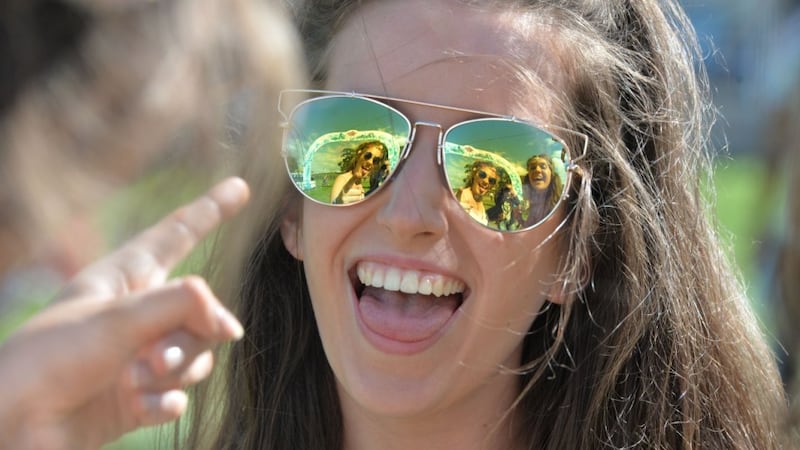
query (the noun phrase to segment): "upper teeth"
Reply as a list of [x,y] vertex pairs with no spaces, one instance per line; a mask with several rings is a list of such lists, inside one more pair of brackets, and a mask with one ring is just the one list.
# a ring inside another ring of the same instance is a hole
[[398,291],[409,294],[433,295],[437,297],[445,296],[463,292],[466,286],[462,281],[439,274],[402,269],[371,262],[360,262],[357,267],[357,275],[362,284],[392,291]]

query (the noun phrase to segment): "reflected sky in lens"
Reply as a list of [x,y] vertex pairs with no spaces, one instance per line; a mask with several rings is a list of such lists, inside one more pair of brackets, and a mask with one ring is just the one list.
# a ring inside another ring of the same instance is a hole
[[487,119],[474,121],[459,125],[452,129],[445,138],[446,170],[451,186],[458,187],[463,183],[466,165],[478,160],[487,160],[511,174],[517,174],[521,182],[527,173],[526,162],[531,156],[543,154],[550,156],[554,163],[556,172],[564,179],[565,169],[561,156],[563,145],[547,132],[534,127],[526,123],[497,119]]
[[[410,128],[408,122],[395,111],[387,107],[362,98],[344,97],[333,97],[313,100],[300,106],[294,113],[291,119],[291,137],[287,145],[289,153],[300,161],[304,154],[318,138],[330,133],[352,131],[372,131],[389,133],[395,137],[384,145],[395,147],[400,143],[404,143]],[[359,140],[354,138],[353,143],[339,140],[340,144],[327,144],[319,155],[315,157],[313,171],[326,171],[335,169],[339,161],[341,150],[358,144]],[[390,148],[390,153],[397,153],[396,148]]]

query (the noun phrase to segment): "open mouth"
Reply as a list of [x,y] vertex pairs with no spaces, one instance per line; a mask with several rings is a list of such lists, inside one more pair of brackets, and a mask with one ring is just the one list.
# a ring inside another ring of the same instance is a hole
[[403,348],[403,344],[432,343],[449,322],[463,302],[467,288],[463,281],[442,274],[403,269],[373,262],[362,261],[357,266],[351,277],[358,304],[359,315],[367,330],[384,341],[389,341],[393,343],[390,347],[392,352],[410,353],[420,348],[414,345],[408,348]]

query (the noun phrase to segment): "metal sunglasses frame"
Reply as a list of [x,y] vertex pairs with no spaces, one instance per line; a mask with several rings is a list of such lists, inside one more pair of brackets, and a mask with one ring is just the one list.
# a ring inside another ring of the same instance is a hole
[[[565,168],[567,175],[562,193],[558,201],[547,215],[530,226],[516,230],[503,230],[481,224],[488,229],[504,233],[516,233],[532,230],[548,220],[563,202],[569,198],[572,182],[572,174],[582,175],[582,169],[576,164],[586,157],[588,149],[588,136],[576,131],[553,125],[545,125],[518,118],[512,115],[505,115],[470,109],[393,97],[353,92],[310,89],[287,89],[279,92],[278,111],[284,119],[279,125],[285,130],[281,152],[287,172],[291,176],[286,148],[287,134],[295,111],[306,104],[328,98],[356,98],[372,102],[395,113],[404,119],[410,129],[406,145],[401,152],[396,166],[375,192],[382,190],[384,186],[390,184],[395,174],[401,170],[413,147],[417,126],[427,126],[439,129],[437,148],[437,163],[440,168],[440,173],[454,200],[458,202],[448,178],[445,167],[444,143],[449,132],[456,127],[475,122],[500,119],[511,122],[525,124],[547,132],[564,147],[562,151],[566,153]],[[427,121],[412,121],[403,113],[383,101],[468,113],[485,117],[458,122],[445,129],[441,124]],[[579,139],[582,143],[579,154],[573,158],[571,148],[555,132],[569,134]],[[306,198],[318,204],[333,207],[345,207],[359,204],[369,199],[365,198],[357,202],[346,204],[334,204],[320,201],[308,195],[293,183],[294,187]],[[307,97],[293,106],[287,115],[283,107],[284,97],[291,94],[303,95]],[[470,219],[480,224],[477,219]]]

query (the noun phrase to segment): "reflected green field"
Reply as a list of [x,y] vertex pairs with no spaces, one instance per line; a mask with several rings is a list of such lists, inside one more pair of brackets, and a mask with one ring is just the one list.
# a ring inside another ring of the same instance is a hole
[[770,309],[772,266],[774,262],[775,241],[784,232],[787,212],[787,188],[785,176],[769,173],[763,161],[754,158],[748,159],[742,158],[718,164],[714,179],[716,190],[716,205],[714,209],[719,226],[720,235],[728,250],[729,255],[738,266],[744,280],[748,298],[767,329],[772,328],[774,311]]

